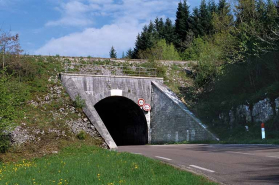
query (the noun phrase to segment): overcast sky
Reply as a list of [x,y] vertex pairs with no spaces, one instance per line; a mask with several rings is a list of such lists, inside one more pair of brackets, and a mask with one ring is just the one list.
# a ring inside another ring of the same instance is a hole
[[[108,57],[110,48],[113,45],[117,51],[118,57],[122,57],[122,52],[134,47],[137,34],[142,30],[143,25],[148,24],[149,20],[153,20],[157,17],[162,18],[170,17],[174,22],[177,5],[180,0],[0,0],[0,23],[1,29],[6,31],[10,30],[14,33],[19,33],[21,45],[25,53],[30,54],[52,55],[77,56]],[[188,0],[188,4],[193,8],[200,4],[200,0]]]

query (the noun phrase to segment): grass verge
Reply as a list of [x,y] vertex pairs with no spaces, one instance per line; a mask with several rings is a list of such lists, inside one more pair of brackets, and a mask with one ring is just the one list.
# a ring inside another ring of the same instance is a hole
[[125,184],[134,185],[145,184],[149,185],[178,184],[189,184],[193,185],[197,184],[201,185],[216,184],[203,177],[198,176],[185,171],[179,170],[173,167],[155,160],[150,159],[142,156],[126,153],[121,153],[110,151],[96,147],[96,146],[77,145],[69,147],[63,149],[60,153],[28,161],[23,160],[16,163],[4,163],[0,164],[0,184],[19,184],[26,184],[56,184],[60,185],[69,184],[75,185],[82,184],[101,184],[108,185]]

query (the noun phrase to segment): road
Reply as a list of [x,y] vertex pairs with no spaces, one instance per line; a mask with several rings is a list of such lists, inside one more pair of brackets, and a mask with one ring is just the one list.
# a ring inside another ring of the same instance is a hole
[[166,162],[192,172],[206,176],[209,178],[222,184],[229,184],[258,185],[279,184],[279,145],[223,145],[189,144],[184,145],[155,145],[133,146],[119,146],[118,151],[121,152],[128,152],[145,156]]

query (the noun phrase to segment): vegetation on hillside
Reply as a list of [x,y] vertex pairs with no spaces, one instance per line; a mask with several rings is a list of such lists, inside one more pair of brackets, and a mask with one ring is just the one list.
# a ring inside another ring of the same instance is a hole
[[[158,42],[165,40],[167,45],[162,47],[173,46],[180,56],[172,55],[167,57],[168,60],[185,60],[198,61],[197,65],[193,66],[193,71],[187,74],[195,81],[193,87],[179,87],[182,82],[172,82],[170,87],[177,92],[184,102],[210,126],[217,133],[225,136],[220,139],[226,139],[229,134],[232,137],[239,137],[235,134],[239,129],[245,132],[243,125],[239,123],[232,125],[217,121],[220,113],[230,110],[238,105],[252,105],[258,101],[267,97],[272,100],[279,96],[279,80],[278,76],[279,64],[279,1],[265,0],[236,0],[233,4],[225,0],[221,0],[217,3],[212,0],[202,0],[200,6],[194,8],[191,12],[186,0],[179,2],[176,14],[176,19],[174,24],[168,17],[165,22],[161,17],[156,19],[148,25],[144,26],[142,31],[137,37],[134,50],[129,50],[129,55],[133,58],[140,58],[156,60],[161,59],[162,55],[157,55]],[[279,132],[278,116],[274,116],[268,125],[268,129]],[[269,137],[273,138],[277,135],[272,132]],[[249,123],[251,128],[256,127],[253,123]],[[180,80],[186,79],[189,82],[189,78],[185,77]]]
[[[58,79],[59,72],[63,70],[64,63],[60,61],[58,56],[52,57],[37,57],[22,55],[19,43],[19,39],[18,35],[13,35],[1,32],[0,44],[3,52],[0,55],[3,62],[0,69],[0,153],[5,153],[11,145],[11,134],[14,133],[18,141],[12,141],[22,145],[20,147],[16,145],[10,148],[11,153],[4,154],[0,154],[0,161],[12,160],[20,156],[26,158],[34,156],[42,156],[57,150],[61,147],[74,142],[78,139],[72,131],[69,126],[73,122],[79,120],[83,120],[85,117],[81,110],[76,103],[71,101],[70,97],[66,93],[63,88],[61,83]],[[103,141],[99,138],[95,137],[89,141],[101,146]]]

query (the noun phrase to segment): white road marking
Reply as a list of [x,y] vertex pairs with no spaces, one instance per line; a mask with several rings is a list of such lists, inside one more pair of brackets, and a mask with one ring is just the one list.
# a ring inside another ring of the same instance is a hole
[[227,153],[232,153],[241,154],[255,156],[264,157],[275,158],[279,158],[279,156],[263,156],[250,153],[234,152],[229,152]]
[[188,165],[191,167],[195,168],[206,171],[213,173],[215,172],[215,171],[201,167],[194,165]]
[[279,158],[279,156],[267,156],[265,157],[274,158]]
[[173,159],[171,159],[159,156],[154,156],[157,158],[158,158],[170,161],[171,160]]
[[143,153],[132,153],[134,154],[141,155]]
[[249,153],[237,152],[227,152],[230,153],[242,154],[247,155],[256,155],[254,154]]

